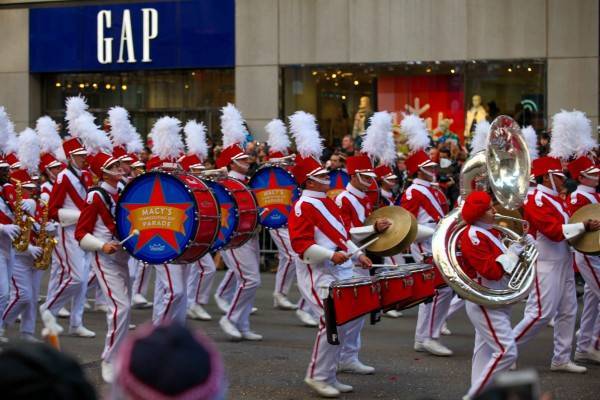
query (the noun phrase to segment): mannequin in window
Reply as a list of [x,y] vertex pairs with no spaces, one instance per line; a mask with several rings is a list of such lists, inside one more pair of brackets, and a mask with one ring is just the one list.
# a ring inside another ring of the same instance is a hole
[[371,106],[370,98],[367,96],[362,96],[360,99],[358,111],[355,113],[352,135],[355,141],[355,142],[360,141],[360,137],[364,134],[366,129],[368,126],[368,121],[373,113]]
[[475,129],[476,123],[486,120],[488,114],[485,108],[482,103],[482,99],[480,95],[476,94],[472,97],[472,104],[471,108],[467,111],[465,129],[464,134],[465,138],[469,143],[472,136]]

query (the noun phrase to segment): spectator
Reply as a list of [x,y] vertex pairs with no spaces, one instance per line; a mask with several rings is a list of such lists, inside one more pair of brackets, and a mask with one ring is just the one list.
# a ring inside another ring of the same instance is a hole
[[141,161],[145,164],[150,159],[151,155],[151,151],[150,147],[146,146],[144,146],[144,147],[140,154],[140,161]]
[[343,137],[341,149],[345,156],[353,156],[355,152],[355,146],[354,141],[351,135],[346,135]]
[[341,155],[339,152],[334,152],[328,161],[328,167],[330,170],[339,169],[344,169],[345,167],[345,160]]
[[550,133],[548,132],[544,132],[540,134],[539,139],[539,156],[541,157],[545,156],[549,153],[550,149]]

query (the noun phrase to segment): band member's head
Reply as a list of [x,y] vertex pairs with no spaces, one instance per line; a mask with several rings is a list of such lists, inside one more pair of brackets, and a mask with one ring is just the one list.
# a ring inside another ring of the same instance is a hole
[[111,155],[106,153],[100,152],[91,157],[91,170],[98,178],[114,186],[118,183],[123,176],[123,171],[121,168],[119,160]]
[[40,160],[40,164],[39,169],[49,182],[54,183],[58,174],[63,168],[63,164],[57,160],[53,155],[49,153],[41,154]]
[[222,108],[221,123],[221,130],[223,134],[223,149],[216,161],[217,168],[227,167],[228,169],[242,174],[246,174],[250,167],[250,162],[248,154],[244,151],[243,144],[247,141],[248,133],[242,116],[238,109],[233,104],[229,103]]
[[68,162],[70,166],[80,170],[86,169],[88,165],[87,157],[88,153],[80,139],[76,137],[72,137],[64,141],[62,145],[64,153],[67,158]]
[[376,174],[377,174],[381,188],[387,191],[391,191],[398,185],[399,181],[398,177],[390,167],[386,165],[381,165],[374,169]]
[[20,168],[10,172],[10,178],[11,182],[15,185],[20,182],[22,188],[23,194],[23,198],[27,199],[33,197],[37,192],[38,185],[36,181],[25,169]]
[[374,171],[373,165],[369,157],[365,154],[360,154],[358,155],[348,157],[346,161],[347,171],[350,176],[351,184],[356,188],[362,191],[368,190],[373,184],[376,175]]
[[121,167],[124,176],[130,176],[132,170],[131,166],[133,159],[127,152],[126,148],[122,146],[114,146],[112,155],[115,159],[119,160]]
[[559,159],[548,156],[541,157],[533,161],[532,166],[532,174],[535,176],[537,183],[542,185],[558,193],[562,192],[564,189],[564,184],[566,180],[566,177],[563,172],[563,167]]
[[430,182],[436,182],[438,174],[438,164],[431,160],[425,151],[419,151],[412,154],[407,158],[405,163],[407,168],[408,175],[414,178],[418,178]]
[[216,161],[217,168],[221,168],[225,167],[231,170],[242,174],[246,174],[250,167],[248,156],[244,151],[240,145],[236,144],[227,147],[222,150],[219,156]]
[[481,191],[473,191],[466,197],[461,210],[461,215],[463,219],[467,224],[471,225],[477,222],[485,224],[493,224],[494,220],[495,210],[493,206],[492,197],[487,192]]
[[292,168],[292,172],[299,186],[305,189],[325,193],[330,189],[330,180],[328,172],[318,160],[313,157],[305,157],[298,156],[295,161],[296,161],[294,167]]
[[600,182],[600,166],[595,164],[591,157],[582,156],[570,162],[567,167],[572,178],[581,184],[590,187],[597,187]]
[[340,153],[336,152],[334,152],[330,157],[328,162],[328,166],[330,170],[341,169],[345,167],[345,158]]

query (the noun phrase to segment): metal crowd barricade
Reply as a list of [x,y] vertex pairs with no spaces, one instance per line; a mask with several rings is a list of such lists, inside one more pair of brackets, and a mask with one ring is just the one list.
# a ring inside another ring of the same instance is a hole
[[270,271],[277,268],[278,258],[278,250],[269,233],[267,229],[261,228],[259,232],[260,254],[260,263],[261,271]]

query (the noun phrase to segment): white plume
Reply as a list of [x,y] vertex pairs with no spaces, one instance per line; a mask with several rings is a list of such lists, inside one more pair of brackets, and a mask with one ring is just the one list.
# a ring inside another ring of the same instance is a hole
[[476,123],[474,134],[471,143],[471,150],[470,155],[474,155],[480,151],[485,150],[487,146],[487,141],[491,125],[488,121],[484,120]]
[[11,121],[10,124],[10,129],[7,141],[5,143],[4,148],[4,152],[5,154],[16,153],[18,149],[18,139],[16,134],[14,131],[14,126]]
[[40,161],[40,141],[38,136],[34,130],[30,128],[27,128],[18,135],[18,143],[17,156],[21,164],[21,167],[26,170],[31,175],[37,174]]
[[55,156],[59,148],[61,148],[62,141],[60,136],[58,132],[58,125],[51,117],[47,116],[43,116],[36,121],[36,125],[35,129],[39,135],[41,152],[51,154]]
[[186,138],[186,142],[187,148],[189,153],[197,155],[202,160],[206,160],[208,155],[208,147],[206,141],[206,128],[203,122],[198,122],[194,120],[189,120],[186,124],[184,128]]
[[537,141],[537,135],[535,129],[530,125],[525,127],[521,130],[522,134],[527,145],[530,156],[530,158],[532,161],[539,158],[539,153]]
[[125,108],[118,106],[110,108],[108,112],[109,123],[111,127],[111,131],[110,133],[112,141],[115,146],[127,146],[130,142],[135,140],[139,135],[135,127],[130,123],[128,111]]
[[582,111],[574,110],[570,112],[562,110],[552,117],[552,130],[549,155],[555,157],[566,159],[572,156],[578,157],[586,155],[598,145],[592,136],[592,129],[591,122]]
[[323,151],[323,140],[319,134],[314,115],[302,111],[298,111],[289,116],[290,130],[295,141],[297,151],[302,157],[306,158],[311,156],[319,160]]
[[127,144],[127,152],[129,153],[138,154],[142,151],[144,147],[144,143],[143,142],[140,134],[135,130],[132,135],[132,137],[128,143]]
[[221,117],[221,129],[223,136],[223,147],[225,148],[235,144],[243,145],[246,139],[247,133],[246,129],[244,126],[244,120],[239,110],[232,104],[229,103],[221,109],[222,113]]
[[10,153],[6,148],[11,134],[14,134],[14,126],[11,121],[4,107],[0,105],[0,151],[6,154]]
[[267,143],[269,147],[269,151],[274,152],[281,152],[286,154],[291,144],[286,128],[285,124],[279,119],[273,119],[265,126],[265,130],[269,135]]
[[180,135],[181,123],[177,118],[166,116],[158,119],[155,123],[151,131],[153,147],[151,152],[155,155],[164,160],[173,159],[178,157],[183,153],[184,149],[183,141]]
[[413,152],[426,149],[430,146],[430,138],[424,120],[417,116],[412,114],[408,115],[405,115],[401,122],[400,126],[401,132],[405,134],[407,138],[407,143],[412,153]]
[[78,95],[66,99],[66,112],[65,119],[67,122],[67,129],[70,135],[74,137],[79,137],[79,133],[73,126],[74,121],[80,116],[88,113],[88,107],[85,97]]
[[[388,158],[389,156],[384,156],[384,153],[390,150],[385,146],[388,146],[390,137],[392,133],[392,116],[386,111],[381,111],[373,114],[370,119],[370,124],[366,131],[364,139],[361,146],[362,151],[370,156],[374,160],[382,160],[382,158]],[[391,141],[393,146],[393,137]],[[395,150],[394,153],[395,158]]]
[[94,122],[94,118],[92,114],[88,113],[84,113],[71,122],[73,129],[78,132],[78,137],[80,138],[88,152],[92,155],[102,152],[112,153],[112,144],[105,132],[100,129]]

